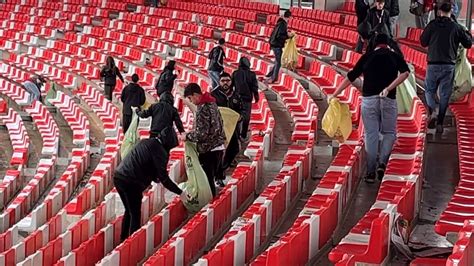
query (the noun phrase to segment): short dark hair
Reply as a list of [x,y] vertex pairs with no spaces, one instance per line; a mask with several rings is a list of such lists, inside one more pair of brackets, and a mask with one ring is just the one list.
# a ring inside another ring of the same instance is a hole
[[375,40],[375,45],[378,45],[383,44],[388,45],[389,41],[389,37],[388,35],[383,33],[380,33],[376,35]]
[[184,90],[184,97],[192,96],[194,94],[202,94],[201,88],[198,84],[194,83],[191,83],[187,85]]
[[442,3],[439,9],[443,12],[448,13],[452,11],[452,4],[449,2],[446,2]]
[[219,79],[223,78],[224,77],[229,77],[230,79],[231,75],[230,74],[226,72],[222,72],[219,77]]
[[376,0],[375,2],[381,3],[385,3],[385,0]]
[[224,38],[220,38],[218,41],[219,46],[220,45],[224,45],[225,43],[225,39]]
[[287,10],[284,12],[284,17],[287,18],[291,17],[292,13],[291,15],[291,11]]
[[137,83],[139,81],[139,77],[138,74],[134,73],[136,74],[133,74],[131,78],[134,83]]

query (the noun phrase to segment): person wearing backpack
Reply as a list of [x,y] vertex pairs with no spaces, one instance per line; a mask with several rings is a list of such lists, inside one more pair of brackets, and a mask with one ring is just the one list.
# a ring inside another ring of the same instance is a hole
[[176,62],[174,60],[170,60],[160,75],[160,76],[155,86],[155,88],[157,91],[158,96],[160,96],[165,92],[167,92],[171,94],[171,92],[173,88],[175,79],[177,78],[177,74],[174,74],[175,66]]
[[164,92],[160,97],[160,102],[153,104],[146,110],[141,111],[137,111],[138,116],[142,118],[152,117],[152,121],[150,131],[150,138],[158,138],[169,155],[170,150],[178,145],[178,138],[174,129],[173,122],[181,134],[185,132],[184,128],[177,109],[173,106],[174,100],[173,95],[168,92]]
[[281,60],[286,40],[294,36],[294,32],[288,32],[288,21],[291,16],[291,12],[288,10],[284,12],[283,17],[279,18],[276,25],[271,33],[269,41],[270,45],[275,57],[274,65],[270,72],[266,75],[268,83],[275,83],[278,79],[281,66]]
[[103,78],[104,82],[104,88],[105,96],[108,100],[112,101],[112,96],[116,85],[116,81],[117,77],[122,81],[123,84],[124,80],[118,68],[115,63],[114,59],[110,56],[109,55],[106,59],[106,64],[103,68],[100,73],[100,77]]
[[220,38],[218,42],[218,45],[211,50],[209,54],[208,59],[210,60],[208,70],[209,77],[212,83],[212,88],[216,88],[219,84],[219,76],[224,70],[224,66],[223,61],[226,56],[223,47],[225,43],[225,39],[221,38]]

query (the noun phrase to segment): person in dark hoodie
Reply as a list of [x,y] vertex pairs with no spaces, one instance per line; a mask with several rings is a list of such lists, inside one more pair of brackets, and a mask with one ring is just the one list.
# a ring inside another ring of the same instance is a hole
[[284,12],[283,17],[279,18],[276,25],[273,30],[270,36],[269,42],[272,50],[274,54],[275,58],[274,66],[266,76],[269,83],[273,83],[277,81],[279,76],[279,72],[281,67],[281,60],[286,40],[294,35],[294,33],[288,31],[288,21],[291,16],[291,12],[288,10]]
[[145,103],[146,99],[145,93],[142,87],[138,83],[140,77],[136,74],[132,74],[132,83],[128,84],[123,90],[121,96],[121,100],[123,104],[122,114],[123,114],[122,120],[123,126],[123,133],[127,132],[131,122],[132,118],[132,108],[130,107],[135,107],[139,108],[141,106]]
[[[219,83],[221,84],[212,90],[211,94],[216,100],[216,104],[220,107],[226,107],[231,109],[240,114],[241,114],[242,110],[242,103],[239,94],[235,92],[234,88],[233,88],[230,74],[225,72],[220,75]],[[235,130],[233,135],[225,151],[224,157],[219,171],[216,177],[216,182],[220,187],[224,187],[225,185],[223,181],[225,180],[225,171],[230,167],[240,150],[238,130]]]
[[[429,108],[430,120],[428,128],[436,128],[436,133],[443,133],[443,124],[453,86],[455,66],[459,44],[468,50],[472,45],[472,36],[470,32],[454,21],[451,17],[452,7],[451,3],[443,3],[439,9],[439,16],[428,24],[420,36],[420,42],[423,47],[428,47],[428,54],[427,59],[428,63],[425,80],[425,96],[427,104]],[[435,113],[437,106],[435,98],[439,89],[439,110],[436,118]]]
[[240,96],[242,103],[242,109],[241,113],[242,117],[240,129],[240,137],[242,141],[247,141],[247,133],[250,120],[252,103],[252,99],[255,99],[255,103],[259,101],[258,87],[258,83],[255,72],[250,70],[250,62],[247,57],[242,57],[239,62],[239,66],[237,70],[233,72],[232,77],[232,83],[236,91]]
[[104,88],[105,96],[108,100],[112,101],[112,96],[116,85],[116,81],[117,77],[123,82],[124,82],[124,80],[118,68],[115,63],[114,59],[110,56],[109,55],[106,59],[106,64],[103,68],[100,73],[101,78],[103,78],[104,82]]
[[[365,20],[367,16],[370,6],[368,2],[368,0],[356,0],[355,3],[355,8],[357,19],[357,26],[359,27]],[[358,41],[356,45],[355,51],[359,53],[362,53],[364,44],[364,39],[366,39],[366,36],[362,36],[362,34],[360,34]]]
[[[161,141],[168,155],[170,151],[178,143],[170,143],[169,139],[177,139],[176,133],[173,126],[173,123],[182,135],[185,131],[177,109],[173,106],[174,100],[172,94],[168,92],[164,92],[161,96],[159,102],[152,105],[146,110],[138,112],[138,116],[142,118],[152,117],[152,122],[150,132],[150,138],[159,138]],[[168,138],[169,135],[172,138]]]
[[195,115],[194,126],[194,130],[185,135],[186,140],[193,142],[197,144],[197,150],[199,154],[199,160],[207,177],[213,196],[216,196],[215,179],[220,167],[225,148],[224,144],[226,139],[223,126],[223,121],[214,97],[208,92],[202,93],[200,86],[195,83],[189,83],[184,90],[184,97],[189,99],[194,104],[197,106],[197,111]]
[[186,200],[190,199],[189,195],[181,190],[169,177],[167,170],[167,153],[158,138],[142,139],[125,158],[121,162],[117,168],[114,175],[114,185],[123,203],[125,210],[123,218],[120,238],[122,243],[126,239],[141,226],[141,209],[143,193],[151,184],[151,182],[160,183],[166,188]]
[[171,93],[171,92],[173,88],[175,79],[177,78],[177,74],[172,73],[175,69],[175,63],[177,63],[173,60],[170,60],[160,75],[160,76],[155,86],[158,96],[161,96],[162,93],[167,92]]

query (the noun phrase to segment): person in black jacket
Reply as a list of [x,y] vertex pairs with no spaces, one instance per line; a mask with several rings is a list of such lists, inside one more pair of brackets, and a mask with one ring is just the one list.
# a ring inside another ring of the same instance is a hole
[[275,60],[273,68],[270,71],[266,76],[269,83],[273,83],[277,81],[279,76],[279,72],[281,67],[281,59],[286,40],[294,35],[294,33],[288,31],[288,21],[291,16],[291,12],[287,10],[284,13],[283,17],[279,18],[276,25],[271,34],[269,42],[270,42],[270,46],[275,56]]
[[172,147],[169,147],[167,141],[164,139],[162,137],[164,130],[169,134],[174,134],[173,137],[176,135],[175,131],[173,127],[173,122],[177,128],[180,133],[184,133],[185,131],[177,109],[173,106],[174,100],[172,94],[168,92],[164,92],[161,96],[159,102],[152,105],[146,110],[138,112],[138,116],[142,118],[152,117],[152,123],[150,131],[150,137],[153,138],[157,137],[161,139],[164,147],[168,154]]
[[245,142],[247,139],[247,133],[250,120],[252,103],[252,99],[255,99],[255,103],[259,101],[258,87],[258,83],[255,72],[250,70],[250,63],[247,57],[242,57],[239,62],[239,66],[237,70],[233,72],[232,77],[232,83],[236,91],[240,96],[242,103],[242,108],[241,115],[242,117],[240,129],[240,135],[241,141]]
[[130,107],[135,107],[139,108],[141,106],[145,103],[146,99],[145,93],[142,87],[138,83],[140,77],[136,74],[132,74],[132,83],[128,84],[123,90],[121,96],[121,100],[123,104],[122,114],[123,114],[122,122],[123,124],[123,132],[126,133],[130,125],[132,118],[132,108]]
[[[436,19],[431,21],[424,30],[420,38],[421,45],[428,48],[428,55],[427,57],[428,63],[425,80],[425,96],[431,118],[428,127],[432,128],[436,127],[436,133],[443,133],[443,124],[453,86],[455,66],[459,44],[468,49],[472,47],[472,34],[467,30],[463,29],[461,25],[452,20],[451,16],[452,6],[450,3],[443,3],[439,9],[439,15]],[[439,86],[439,109],[437,117],[434,114],[437,106],[435,98],[437,94]]]
[[[367,0],[356,0],[355,3],[355,8],[357,19],[357,26],[359,27],[365,20],[367,16],[370,6]],[[360,34],[359,37],[358,41],[356,45],[355,51],[359,53],[362,53],[364,44],[364,40],[366,37]]]
[[125,158],[121,162],[117,168],[114,175],[114,185],[122,201],[125,208],[120,238],[122,242],[140,227],[141,223],[141,209],[143,193],[151,184],[151,182],[160,183],[169,190],[185,199],[189,199],[189,195],[181,190],[168,176],[167,167],[167,153],[160,142],[157,138],[142,139]]
[[396,27],[397,25],[400,12],[399,7],[399,0],[386,0],[385,8],[389,11],[389,16],[390,28],[392,36],[396,36]]
[[224,50],[223,51],[223,46],[225,43],[225,39],[222,38],[218,40],[218,45],[211,50],[209,54],[208,59],[210,60],[208,70],[209,78],[211,79],[212,83],[212,88],[214,88],[218,86],[219,82],[219,76],[224,70],[224,65],[223,61],[226,56]]
[[371,30],[369,38],[375,34],[381,33],[385,34],[392,38],[390,19],[390,11],[385,8],[385,0],[375,0],[375,6],[368,10],[368,14],[366,20],[370,24]]
[[[235,92],[234,88],[233,88],[230,74],[225,72],[220,75],[219,85],[210,93],[216,100],[216,104],[220,107],[226,107],[231,109],[240,114],[241,114],[242,110],[242,103],[239,94]],[[216,176],[216,182],[220,187],[224,187],[225,185],[223,181],[225,180],[225,171],[230,167],[239,151],[240,151],[240,147],[238,139],[239,134],[236,129],[225,151],[224,157],[222,161],[219,173]]]
[[172,72],[175,70],[175,63],[177,63],[173,60],[170,60],[162,72],[155,86],[156,87],[158,96],[161,96],[162,93],[167,92],[171,93],[172,90],[174,85],[174,82],[177,77],[178,76]]
[[118,77],[122,82],[123,84],[124,80],[119,70],[116,66],[114,59],[110,56],[109,55],[106,59],[106,64],[103,68],[100,73],[101,78],[103,78],[104,82],[104,86],[105,96],[108,100],[112,101],[112,97],[116,84],[116,78]]

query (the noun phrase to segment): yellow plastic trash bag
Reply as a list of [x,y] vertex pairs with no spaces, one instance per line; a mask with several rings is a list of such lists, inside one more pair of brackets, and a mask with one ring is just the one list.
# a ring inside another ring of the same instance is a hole
[[330,137],[337,140],[338,142],[342,143],[348,138],[352,131],[352,125],[351,114],[348,105],[340,103],[338,99],[334,98],[330,102],[328,108],[325,113],[322,119],[322,128],[325,133]]
[[135,109],[136,108],[132,107],[132,120],[130,125],[127,131],[124,136],[123,142],[121,148],[121,158],[125,158],[125,157],[135,146],[139,141],[138,126],[139,119],[137,114],[135,113]]
[[232,109],[224,107],[219,107],[219,110],[223,120],[224,125],[224,130],[226,137],[225,145],[227,148],[227,146],[231,139],[233,135],[240,117],[240,115]]
[[472,91],[472,67],[470,63],[467,58],[467,50],[460,46],[458,50],[458,55],[455,66],[454,82],[453,87],[453,91],[450,100],[451,103],[459,100]]
[[296,68],[298,61],[298,50],[296,44],[296,35],[291,38],[290,38],[286,41],[282,56],[282,65],[287,68],[293,70]]
[[211,201],[213,197],[210,186],[205,173],[200,163],[196,145],[197,144],[187,141],[185,143],[185,165],[187,177],[187,181],[178,185],[183,191],[187,192],[191,199],[190,200],[182,201],[187,210],[191,213],[196,213],[203,207]]

